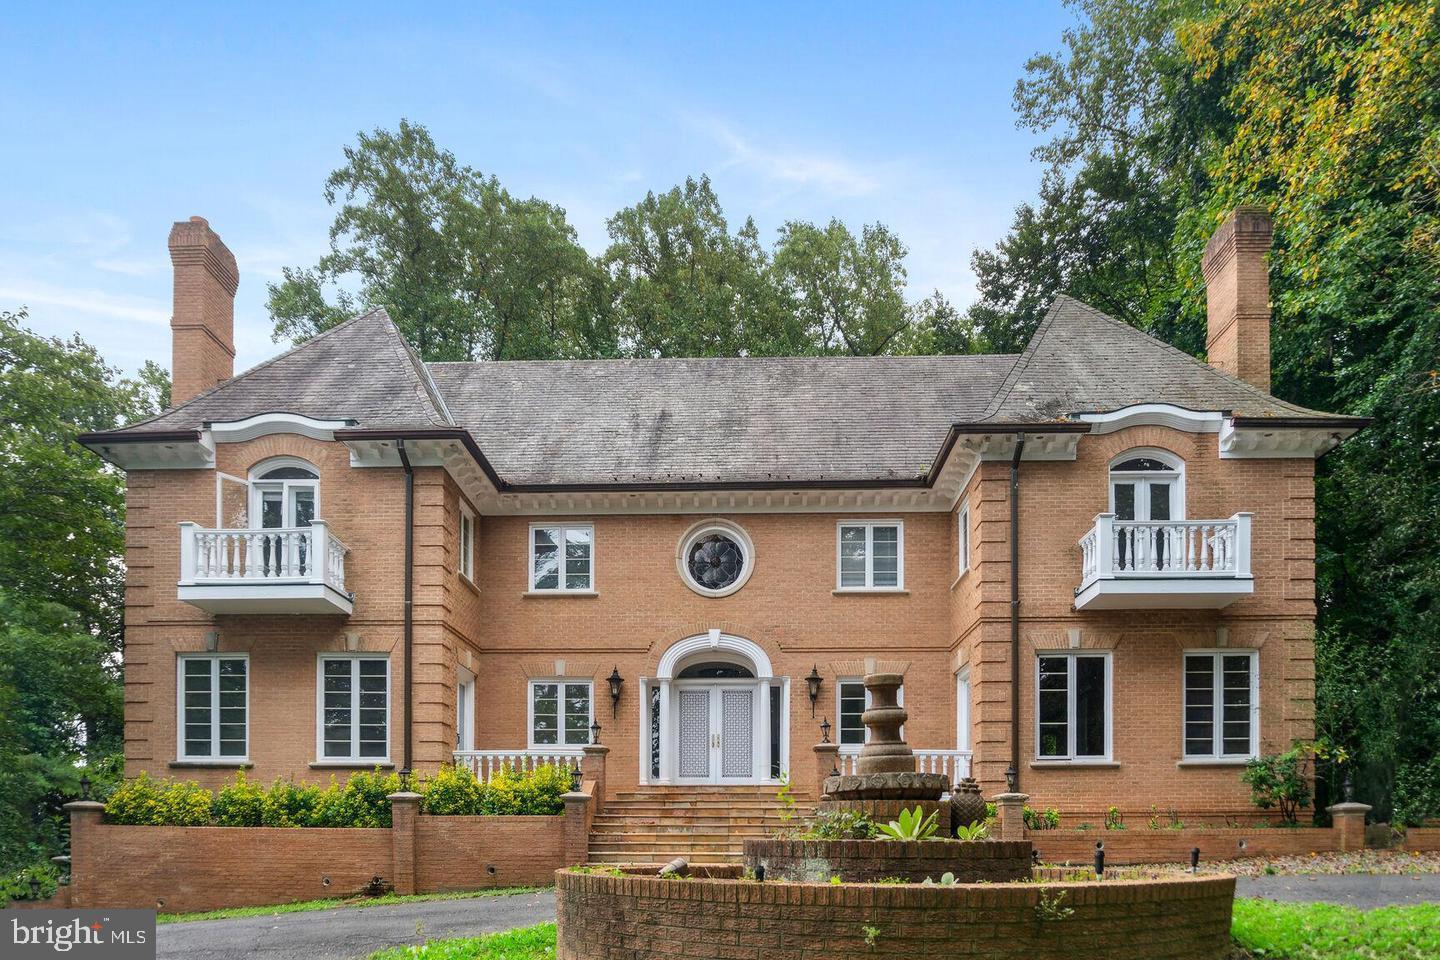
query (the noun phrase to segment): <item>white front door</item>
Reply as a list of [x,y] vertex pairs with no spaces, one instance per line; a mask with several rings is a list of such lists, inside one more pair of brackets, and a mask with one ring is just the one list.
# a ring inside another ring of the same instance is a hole
[[677,738],[678,778],[683,781],[715,783],[751,781],[755,776],[755,730],[756,688],[752,685],[685,686],[677,690]]

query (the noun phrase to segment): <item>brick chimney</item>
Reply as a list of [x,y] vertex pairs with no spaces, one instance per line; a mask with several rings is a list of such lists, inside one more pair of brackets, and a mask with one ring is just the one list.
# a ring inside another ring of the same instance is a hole
[[1272,237],[1272,221],[1267,210],[1255,206],[1238,206],[1225,220],[1208,242],[1201,261],[1206,284],[1208,315],[1207,353],[1211,365],[1269,392],[1271,380],[1269,283],[1267,257]]
[[172,404],[178,404],[232,376],[235,351],[233,341],[234,296],[238,285],[238,272],[234,256],[204,218],[196,216],[174,224],[169,235],[168,245],[174,272],[172,331]]

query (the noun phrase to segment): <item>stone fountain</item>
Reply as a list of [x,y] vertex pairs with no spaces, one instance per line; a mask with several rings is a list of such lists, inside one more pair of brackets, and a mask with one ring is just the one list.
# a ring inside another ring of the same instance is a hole
[[909,715],[897,700],[903,678],[897,674],[868,674],[863,680],[872,705],[861,715],[869,736],[856,762],[856,773],[827,777],[818,807],[820,815],[847,812],[862,813],[880,825],[899,818],[902,811],[920,809],[925,818],[935,814],[940,825],[934,840],[918,842],[834,839],[818,840],[779,838],[744,841],[746,868],[763,868],[768,876],[784,880],[823,881],[838,875],[842,881],[872,881],[891,877],[917,882],[951,873],[961,882],[1018,880],[1028,878],[1031,864],[1030,841],[958,841],[953,838],[952,803],[956,805],[959,823],[968,824],[984,818],[984,802],[974,781],[966,778],[949,799],[943,799],[952,786],[946,774],[917,772],[915,755],[900,733]]

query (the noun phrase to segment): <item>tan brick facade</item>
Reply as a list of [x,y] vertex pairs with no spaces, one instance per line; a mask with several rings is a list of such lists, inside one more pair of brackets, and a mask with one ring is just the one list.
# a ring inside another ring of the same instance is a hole
[[[592,679],[611,789],[633,789],[642,771],[640,677],[654,677],[661,657],[673,643],[717,628],[757,644],[790,685],[789,759],[796,784],[815,784],[819,721],[836,719],[836,681],[877,667],[904,672],[908,741],[918,749],[956,747],[956,672],[969,669],[974,767],[987,795],[1001,791],[1010,755],[1009,462],[981,462],[961,497],[970,509],[971,568],[958,578],[956,513],[718,513],[743,528],[754,543],[753,576],[732,596],[709,599],[687,588],[676,568],[677,544],[698,516],[674,514],[576,516],[594,525],[594,596],[528,596],[528,534],[533,516],[476,516],[474,584],[457,574],[460,489],[443,468],[415,468],[414,677],[407,685],[401,653],[405,474],[397,467],[353,468],[345,445],[284,434],[217,446],[216,469],[239,478],[270,456],[300,456],[320,470],[320,515],[349,547],[346,584],[356,597],[351,617],[208,615],[176,598],[180,520],[214,523],[217,481],[213,470],[137,470],[129,473],[126,649],[127,773],[178,774],[213,783],[230,778],[232,768],[176,767],[176,654],[206,649],[206,634],[218,632],[218,650],[250,656],[249,746],[253,777],[323,780],[348,768],[316,766],[316,657],[323,652],[361,651],[388,654],[391,672],[390,763],[402,765],[402,697],[413,690],[412,764],[429,770],[448,759],[455,741],[457,667],[478,677],[475,744],[479,749],[521,749],[527,745],[527,680],[558,675]],[[1180,766],[1182,650],[1221,647],[1259,650],[1261,749],[1274,750],[1311,733],[1313,688],[1313,462],[1308,459],[1221,460],[1213,437],[1154,426],[1081,438],[1075,461],[1021,463],[1021,787],[1033,800],[1098,822],[1112,803],[1135,817],[1152,805],[1217,817],[1249,809],[1237,766]],[[1081,574],[1078,541],[1108,504],[1108,465],[1116,455],[1138,446],[1165,449],[1185,461],[1185,516],[1208,519],[1253,512],[1254,595],[1221,610],[1074,611],[1073,596]],[[1033,767],[1035,651],[1071,648],[1111,650],[1113,686],[1113,764],[1096,767]],[[880,518],[904,521],[904,593],[836,594],[837,521]],[[626,681],[614,716],[604,679],[614,667]],[[824,679],[813,718],[804,679],[814,666]]]

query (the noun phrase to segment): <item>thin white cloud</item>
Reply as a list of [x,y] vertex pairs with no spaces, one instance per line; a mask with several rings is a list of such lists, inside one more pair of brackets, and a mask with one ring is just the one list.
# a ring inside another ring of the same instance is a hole
[[60,288],[48,284],[23,280],[19,281],[0,281],[0,301],[33,307],[38,305],[71,310],[96,315],[160,326],[169,326],[170,312],[167,307],[147,298],[118,295],[106,291],[89,289]]
[[163,264],[163,257],[141,258],[130,259],[117,257],[103,257],[91,261],[92,266],[103,271],[131,276],[145,276],[156,272]]
[[723,166],[749,169],[765,180],[847,196],[857,196],[870,193],[879,188],[880,180],[862,169],[840,158],[807,151],[767,148],[756,143],[722,120],[716,118],[690,117],[687,122],[728,151],[729,155],[723,162]]

